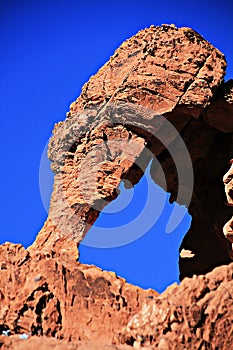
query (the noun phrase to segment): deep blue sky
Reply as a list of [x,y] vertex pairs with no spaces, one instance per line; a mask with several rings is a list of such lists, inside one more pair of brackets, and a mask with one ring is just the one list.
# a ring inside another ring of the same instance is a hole
[[[41,155],[51,133],[54,123],[64,119],[70,103],[76,99],[80,93],[82,85],[106,62],[120,44],[139,30],[153,24],[174,23],[178,26],[192,27],[218,48],[226,55],[228,63],[227,78],[233,77],[233,47],[232,43],[233,33],[233,4],[230,0],[216,1],[121,1],[67,1],[0,0],[0,73],[1,159],[1,212],[0,243],[6,241],[19,242],[27,246],[31,244],[46,218],[47,214],[41,200],[39,184],[39,170]],[[131,281],[146,288],[150,286],[160,291],[167,285],[176,280],[178,276],[177,259],[178,246],[185,229],[190,222],[187,216],[178,230],[169,236],[163,232],[171,208],[167,206],[153,229],[134,243],[119,248],[101,249],[86,247],[81,247],[81,258],[83,262],[95,263],[104,268],[114,270]],[[145,190],[145,177],[140,184],[135,187],[133,210],[142,202]],[[96,226],[112,227],[120,222],[120,218],[104,214]]]

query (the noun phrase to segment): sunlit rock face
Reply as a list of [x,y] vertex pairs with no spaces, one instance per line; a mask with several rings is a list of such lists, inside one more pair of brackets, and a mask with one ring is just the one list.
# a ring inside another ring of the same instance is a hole
[[226,266],[219,267],[207,274],[184,279],[179,286],[175,283],[160,295],[152,290],[145,290],[127,283],[124,279],[118,277],[112,272],[103,271],[97,267],[78,263],[68,255],[50,257],[48,253],[39,252],[31,254],[20,245],[8,244],[0,246],[0,343],[1,349],[20,350],[31,349],[35,346],[39,349],[74,350],[78,349],[103,350],[113,349],[122,350],[137,349],[141,347],[147,349],[175,349],[179,350],[186,347],[193,350],[203,347],[205,349],[231,349],[233,343],[232,316],[233,299],[231,295],[233,284],[232,278],[233,272],[233,263]]
[[[59,251],[62,240],[63,251],[70,250],[70,241],[75,241],[78,245],[97,218],[100,212],[109,202],[117,197],[117,190],[122,179],[127,179],[132,186],[139,181],[152,158],[151,175],[153,180],[171,194],[170,200],[187,206],[192,217],[192,225],[184,239],[180,249],[193,252],[188,258],[180,255],[180,278],[210,271],[213,267],[229,262],[228,245],[222,231],[223,226],[231,215],[231,210],[224,205],[225,195],[221,180],[226,168],[232,146],[232,81],[224,83],[226,64],[224,55],[194,31],[188,28],[177,28],[173,26],[164,25],[143,30],[122,44],[106,64],[84,86],[81,94],[71,106],[65,121],[56,124],[49,146],[49,156],[55,176],[55,180],[48,219],[31,249],[45,249]],[[78,253],[73,249],[74,257]]]
[[[233,344],[232,320],[232,284],[231,243],[224,227],[232,216],[232,207],[225,204],[230,204],[232,183],[224,178],[226,194],[223,183],[223,176],[228,171],[227,164],[232,157],[232,82],[224,82],[226,63],[223,54],[190,28],[177,28],[173,25],[164,25],[143,30],[122,44],[106,64],[84,85],[81,95],[71,106],[65,121],[56,124],[50,142],[48,154],[55,174],[55,181],[48,218],[33,245],[26,250],[20,245],[7,244],[0,246],[0,334],[0,349],[30,349],[35,346],[39,349],[125,349],[143,347],[149,349],[231,349]],[[149,163],[152,180],[171,194],[170,201],[187,206],[192,218],[192,224],[180,247],[180,276],[183,280],[180,286],[174,284],[160,296],[153,290],[146,291],[127,283],[113,273],[77,262],[79,244],[104,207],[117,196],[120,182],[125,179],[130,187],[140,180]]]

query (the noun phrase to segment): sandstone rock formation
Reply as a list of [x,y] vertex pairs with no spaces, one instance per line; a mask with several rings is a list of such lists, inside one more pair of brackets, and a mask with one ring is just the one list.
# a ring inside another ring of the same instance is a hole
[[[72,104],[65,120],[55,126],[49,149],[49,156],[55,176],[55,180],[48,219],[33,245],[26,250],[20,245],[7,244],[0,246],[0,334],[0,349],[30,349],[35,346],[39,349],[123,349],[143,347],[149,349],[230,349],[233,344],[232,290],[233,264],[231,258],[232,246],[223,233],[223,227],[232,217],[232,207],[224,205],[232,191],[225,193],[222,179],[227,170],[227,163],[232,157],[233,108],[233,81],[224,82],[226,63],[223,54],[191,29],[165,25],[143,30],[125,42],[95,76],[85,85],[79,98]],[[180,247],[180,270],[181,286],[173,285],[160,296],[153,290],[145,291],[127,283],[113,273],[103,271],[95,267],[78,263],[78,245],[103,208],[118,195],[118,188],[122,179],[127,179],[132,186],[139,181],[151,159],[152,163],[150,170],[152,179],[171,194],[170,201],[186,205],[192,217],[192,224]],[[18,334],[25,335],[26,339],[20,339]]]
[[[195,273],[206,273],[216,266],[230,262],[229,253],[230,248],[222,232],[223,225],[231,216],[231,210],[224,205],[225,197],[222,180],[232,149],[232,128],[233,124],[232,103],[232,81],[224,83],[226,63],[223,54],[191,29],[164,25],[143,30],[125,42],[99,71],[83,88],[81,95],[72,105],[65,121],[57,124],[49,147],[49,156],[55,176],[55,181],[48,219],[31,249],[48,249],[57,252],[62,238],[63,251],[69,250],[70,240],[80,242],[105,205],[117,197],[117,189],[122,179],[128,179],[133,185],[138,182],[151,158],[155,155],[151,168],[151,175],[157,184],[164,186],[161,182],[161,169],[157,165],[158,158],[166,178],[165,188],[171,195],[171,202],[176,201],[187,206],[192,217],[192,225],[182,244],[181,249],[190,250],[194,255],[192,259],[180,258],[180,277],[191,276]],[[184,141],[191,159],[189,163],[184,151],[184,147],[170,126],[175,128]],[[192,167],[194,172],[194,189],[192,189]],[[165,120],[169,122],[170,127],[166,125]],[[187,196],[192,193],[192,199]]]
[[21,245],[5,244],[0,247],[0,261],[4,261],[4,267],[1,271],[0,288],[0,325],[4,324],[6,329],[10,329],[11,333],[53,337],[73,341],[86,341],[91,340],[98,343],[110,343],[114,334],[121,331],[122,326],[126,326],[129,320],[139,309],[143,301],[149,297],[155,297],[159,294],[152,290],[145,291],[132,285],[127,284],[124,279],[117,277],[115,273],[105,272],[94,266],[80,264],[66,256],[54,257],[48,256],[42,252],[32,256]]
[[[142,346],[147,349],[223,349],[230,349],[233,342],[232,314],[233,300],[232,296],[233,286],[233,264],[219,267],[207,275],[184,279],[180,286],[173,284],[163,294],[159,295],[153,290],[144,290],[129,284],[111,272],[105,272],[94,266],[80,264],[66,256],[48,256],[42,252],[33,256],[20,245],[6,244],[0,247],[0,259],[2,263],[0,285],[0,332],[10,330],[11,336],[0,336],[0,349],[25,350],[35,346],[39,349],[81,349],[93,350],[112,349],[125,350]],[[27,339],[21,339],[19,334],[26,335]]]
[[232,265],[217,268],[212,272],[204,276],[195,276],[191,281],[187,277],[180,286],[174,285],[170,287],[161,295],[153,301],[146,301],[142,307],[141,311],[132,318],[128,324],[123,335],[124,341],[141,339],[143,343],[152,345],[154,349],[223,349],[231,349],[233,342],[232,312],[233,304],[232,293],[233,289],[232,272]]

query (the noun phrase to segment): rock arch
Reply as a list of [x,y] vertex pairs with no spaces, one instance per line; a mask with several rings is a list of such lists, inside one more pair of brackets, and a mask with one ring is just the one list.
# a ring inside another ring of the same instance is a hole
[[[186,161],[183,150],[177,142],[177,137],[164,127],[163,120],[168,120],[182,138],[190,155],[194,177],[194,186],[189,206],[189,211],[193,218],[192,225],[182,242],[181,249],[189,250],[196,254],[191,258],[180,258],[180,278],[206,272],[219,265],[230,262],[229,253],[230,247],[222,232],[223,225],[232,215],[232,209],[224,205],[225,197],[222,178],[226,170],[226,165],[232,154],[233,110],[232,106],[233,88],[233,81],[224,82],[226,64],[224,55],[194,31],[188,28],[177,28],[172,25],[164,25],[143,30],[122,44],[106,64],[85,84],[79,97],[71,106],[65,121],[55,125],[49,148],[49,156],[55,176],[55,181],[48,219],[30,250],[42,249],[58,254],[68,250],[77,259],[76,246],[96,219],[103,205],[117,197],[117,188],[122,178],[126,178],[133,184],[138,182],[152,155],[156,156],[162,166],[166,179],[166,190],[171,193],[171,202],[176,200],[181,204],[187,204],[185,196],[191,190],[189,181],[180,184],[174,159],[160,139],[161,135],[166,136],[168,145],[172,145],[185,173],[190,171],[189,165]],[[151,169],[151,176],[159,185],[164,186],[154,160]],[[182,187],[184,196],[177,196]]]

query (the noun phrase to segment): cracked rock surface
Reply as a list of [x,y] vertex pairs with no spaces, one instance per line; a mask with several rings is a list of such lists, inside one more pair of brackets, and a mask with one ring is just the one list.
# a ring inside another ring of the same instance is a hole
[[[0,349],[26,350],[35,347],[39,349],[114,349],[118,350],[137,349],[229,349],[233,347],[232,284],[233,270],[231,241],[223,231],[226,223],[232,223],[232,207],[225,204],[232,195],[232,180],[226,184],[228,189],[224,193],[223,176],[228,171],[227,163],[233,156],[232,138],[233,126],[233,97],[232,80],[224,82],[226,62],[223,54],[190,28],[177,28],[172,24],[142,30],[122,44],[106,64],[84,86],[81,94],[71,106],[65,120],[55,125],[48,152],[55,178],[48,217],[34,244],[26,250],[22,246],[8,243],[0,246]],[[192,218],[192,224],[181,245],[179,262],[181,285],[173,285],[160,295],[152,290],[144,290],[128,283],[114,273],[104,271],[94,266],[80,264],[77,260],[79,255],[78,246],[104,207],[118,196],[118,186],[123,179],[128,180],[127,184],[132,187],[140,180],[149,163],[152,179],[170,194],[170,201],[187,206]],[[164,183],[161,171],[166,176]]]
[[[160,295],[152,290],[145,290],[127,283],[124,279],[118,277],[112,272],[103,271],[95,266],[80,264],[68,256],[52,257],[41,253],[37,255],[30,255],[21,245],[5,244],[0,247],[0,260],[5,259],[5,265],[1,271],[0,288],[0,329],[3,334],[3,326],[10,332],[11,336],[0,336],[0,348],[17,350],[24,349],[31,349],[34,345],[41,349],[119,349],[126,350],[132,347],[142,346],[146,349],[166,349],[164,344],[170,349],[229,349],[233,343],[232,313],[233,301],[232,295],[233,287],[233,263],[227,266],[220,266],[207,275],[195,276],[191,279],[185,277],[180,286],[174,284]],[[19,335],[27,335],[28,339],[21,339]]]
[[[54,257],[40,253],[36,255],[31,255],[21,245],[5,244],[0,247],[0,261],[5,261],[4,269],[1,269],[0,290],[0,325],[4,325],[5,331],[9,329],[11,334],[23,334],[34,336],[52,337],[69,341],[91,341],[95,343],[111,344],[114,334],[120,333],[122,327],[127,325],[130,319],[140,308],[144,300],[155,297],[159,294],[152,290],[145,290],[127,283],[124,279],[117,277],[114,272],[106,272],[94,266],[80,264],[66,256]],[[23,340],[20,344],[27,341]],[[7,348],[7,344],[3,348]]]
[[[232,152],[232,128],[233,122],[232,103],[233,97],[232,82],[224,82],[226,63],[224,55],[192,29],[164,25],[143,30],[122,44],[110,59],[84,86],[81,94],[75,102],[71,104],[66,120],[55,125],[48,152],[55,178],[48,219],[30,250],[45,249],[55,252],[68,251],[75,257],[79,256],[76,248],[70,252],[70,242],[75,241],[78,245],[98,217],[101,210],[118,195],[117,190],[122,179],[127,179],[133,187],[139,180],[152,158],[151,175],[153,180],[171,194],[170,201],[187,206],[192,217],[192,224],[183,241],[180,250],[192,251],[193,258],[180,258],[180,278],[210,271],[215,267],[230,262],[229,252],[230,247],[222,232],[223,227],[232,215],[231,210],[224,205],[225,195],[222,183],[222,179]],[[166,182],[161,182],[165,173]],[[193,189],[191,179],[194,175]],[[157,166],[157,159],[162,167]]]
[[149,343],[153,348],[166,349],[230,349],[233,343],[232,313],[233,303],[232,295],[233,289],[233,264],[220,267],[206,275],[196,276],[191,280],[188,278],[184,279],[180,286],[172,285],[154,301],[146,301],[142,307],[140,313],[134,315],[127,326],[123,338],[129,339],[133,342],[140,338],[144,344]]

